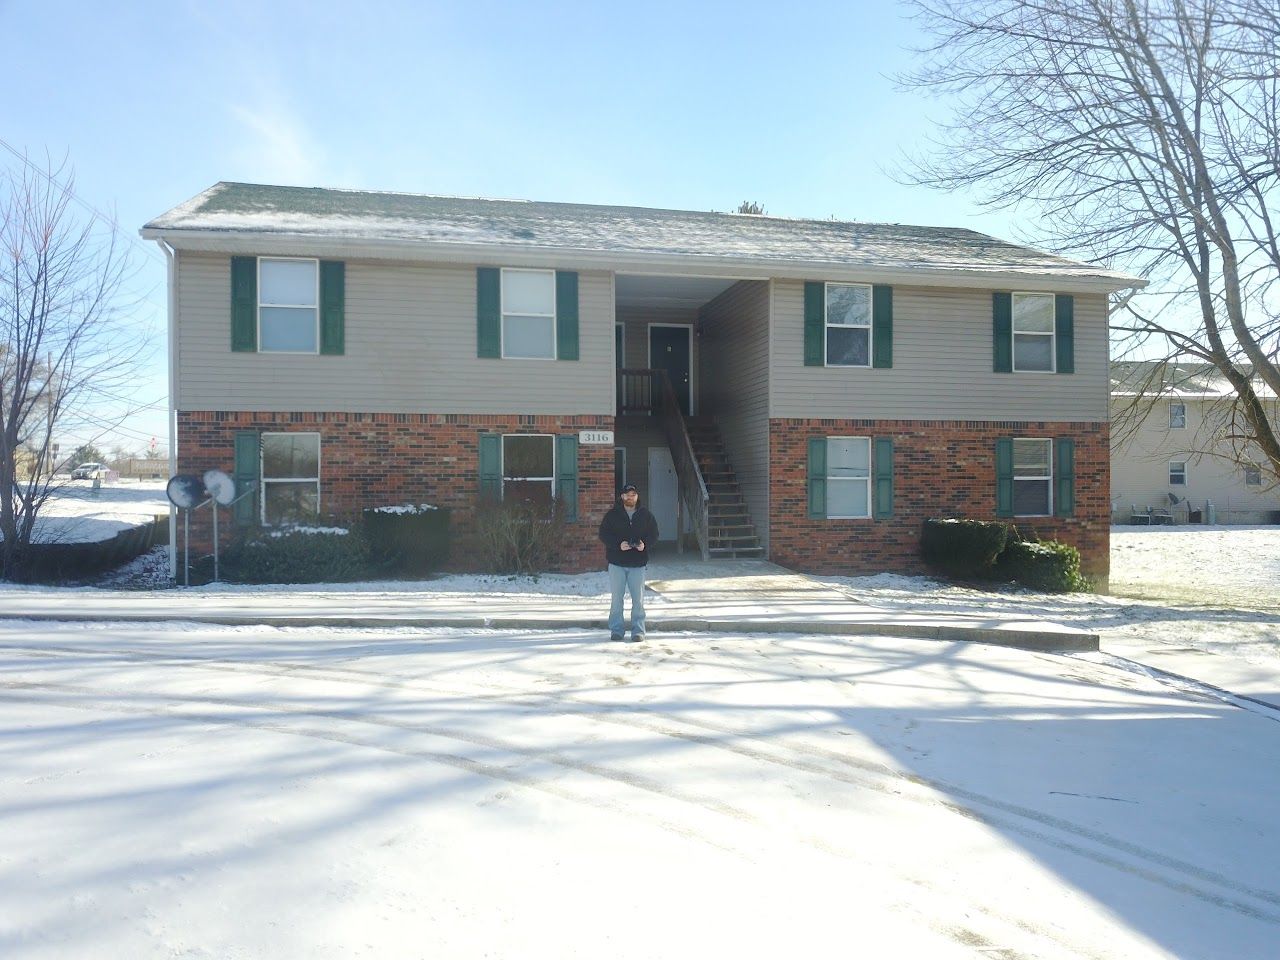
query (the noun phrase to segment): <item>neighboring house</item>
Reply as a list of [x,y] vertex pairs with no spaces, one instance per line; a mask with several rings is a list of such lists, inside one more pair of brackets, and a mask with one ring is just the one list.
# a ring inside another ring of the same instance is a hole
[[[1271,482],[1262,457],[1237,456],[1228,438],[1232,389],[1213,367],[1201,364],[1168,365],[1151,362],[1114,363],[1112,373],[1113,442],[1111,487],[1113,519],[1118,523],[1178,522],[1255,523],[1280,523],[1280,488]],[[1273,422],[1280,423],[1280,405],[1264,383],[1255,387]]]
[[669,539],[682,527],[703,556],[764,556],[800,570],[856,573],[917,570],[921,523],[931,517],[1011,518],[1022,528],[1077,544],[1089,573],[1106,576],[1109,538],[1108,294],[1144,281],[963,230],[695,212],[220,183],[142,228],[170,257],[172,397],[177,471],[227,470],[250,495],[235,510],[239,524],[280,524],[377,505],[427,501],[453,509],[459,536],[455,564],[475,562],[467,536],[479,496],[561,499],[571,517],[574,541],[564,568],[581,571],[602,563],[595,527],[623,478],[637,483]]

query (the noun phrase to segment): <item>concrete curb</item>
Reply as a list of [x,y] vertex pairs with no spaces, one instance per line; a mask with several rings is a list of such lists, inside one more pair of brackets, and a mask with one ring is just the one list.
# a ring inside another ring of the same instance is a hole
[[[1100,635],[1071,630],[1038,630],[972,626],[942,623],[884,623],[837,621],[743,620],[698,618],[648,618],[648,632],[728,632],[762,634],[876,635],[941,641],[981,643],[1041,652],[1098,652]],[[539,630],[574,629],[607,629],[606,618],[548,618],[449,616],[292,616],[237,614],[115,614],[103,611],[95,613],[7,615],[13,619],[52,622],[139,622],[150,623],[191,622],[227,626],[316,627],[373,629],[384,628],[534,629]]]

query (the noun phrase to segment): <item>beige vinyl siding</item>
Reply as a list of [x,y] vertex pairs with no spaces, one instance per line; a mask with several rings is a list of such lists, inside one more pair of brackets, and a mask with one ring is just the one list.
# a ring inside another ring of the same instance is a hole
[[576,414],[612,414],[614,410],[613,345],[614,298],[612,273],[600,271],[579,273],[580,361],[479,359],[476,355],[476,271],[469,266],[346,260],[345,356],[233,353],[230,348],[230,256],[184,252],[179,255],[177,287],[177,408],[190,410]]
[[992,372],[992,291],[955,288],[894,286],[893,369],[804,366],[803,358],[803,281],[774,280],[772,300],[773,318],[770,373],[772,417],[903,419],[1105,421],[1109,391],[1106,296],[1076,293],[1074,313],[1075,374]]
[[726,452],[735,472],[761,541],[768,549],[769,485],[769,281],[741,281],[727,290],[702,309],[701,364],[700,377],[703,412],[716,417],[724,440]]
[[[1111,457],[1111,493],[1113,517],[1118,523],[1127,523],[1133,509],[1168,509],[1171,505],[1168,494],[1187,499],[1193,508],[1203,510],[1207,500],[1215,505],[1217,523],[1260,523],[1268,521],[1271,512],[1280,510],[1280,489],[1267,490],[1267,470],[1263,469],[1263,486],[1247,486],[1242,467],[1230,461],[1230,445],[1212,440],[1213,425],[1225,413],[1220,401],[1189,397],[1177,399],[1186,405],[1186,429],[1169,428],[1169,399],[1157,400],[1131,436],[1122,427],[1120,421],[1129,398],[1119,398],[1112,403],[1114,421]],[[1187,484],[1169,485],[1169,461],[1186,462]],[[1184,518],[1185,504],[1174,511],[1180,521]],[[1212,451],[1218,455],[1192,453],[1196,450]],[[1275,400],[1271,414],[1276,417]]]

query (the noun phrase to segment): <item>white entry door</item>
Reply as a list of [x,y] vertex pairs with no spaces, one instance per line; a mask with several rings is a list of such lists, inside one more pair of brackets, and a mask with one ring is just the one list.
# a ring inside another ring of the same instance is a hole
[[653,514],[659,526],[659,539],[671,541],[676,539],[678,485],[672,457],[669,449],[665,447],[649,447],[648,452],[648,491],[649,501],[646,505]]

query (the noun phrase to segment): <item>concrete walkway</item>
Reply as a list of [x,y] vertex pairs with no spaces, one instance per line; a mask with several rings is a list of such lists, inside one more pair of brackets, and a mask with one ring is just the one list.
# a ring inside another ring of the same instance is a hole
[[[323,587],[211,587],[150,592],[97,590],[57,591],[17,588],[0,592],[0,617],[24,619],[154,621],[190,620],[231,625],[258,624],[280,626],[517,628],[606,629],[607,603],[605,598],[532,593],[461,592],[449,589],[446,581],[435,587],[430,583],[388,583]],[[752,633],[808,633],[899,636],[952,641],[972,641],[1046,651],[1098,650],[1098,635],[1039,620],[959,614],[921,615],[862,604],[822,583],[764,561],[696,561],[664,557],[658,577],[650,582],[646,606],[650,632],[697,631]]]

